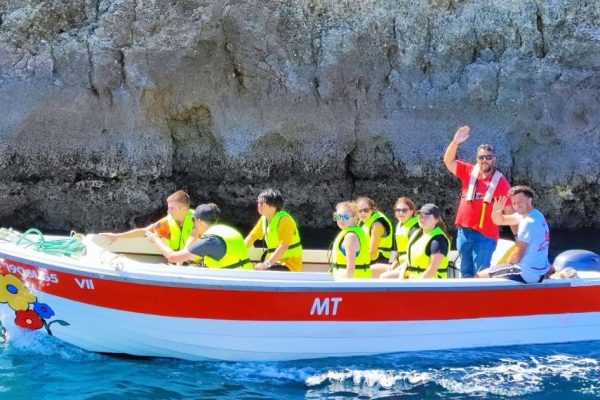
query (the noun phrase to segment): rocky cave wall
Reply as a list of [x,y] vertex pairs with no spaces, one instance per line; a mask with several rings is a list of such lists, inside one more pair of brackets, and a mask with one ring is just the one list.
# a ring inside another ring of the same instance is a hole
[[0,218],[3,226],[90,231],[126,228],[142,224],[164,212],[164,198],[179,187],[188,190],[195,204],[212,200],[221,206],[226,220],[246,226],[256,219],[255,198],[264,187],[278,187],[302,226],[316,228],[330,226],[331,209],[338,201],[369,194],[388,212],[397,196],[407,195],[419,203],[434,202],[442,206],[447,220],[452,221],[458,198],[458,183],[444,167],[440,157],[458,125],[472,125],[472,137],[460,148],[459,157],[473,161],[476,145],[488,142],[496,147],[500,168],[513,184],[531,184],[539,194],[537,203],[553,227],[599,227],[600,99],[600,2],[567,0],[239,0],[0,0]]

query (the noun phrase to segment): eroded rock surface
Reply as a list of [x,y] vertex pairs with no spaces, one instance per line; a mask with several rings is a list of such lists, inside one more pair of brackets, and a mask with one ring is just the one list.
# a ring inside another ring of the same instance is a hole
[[195,202],[213,201],[221,205],[227,220],[246,226],[256,219],[255,196],[267,186],[281,188],[302,226],[327,227],[335,202],[365,194],[374,197],[385,211],[390,209],[396,196],[407,195],[420,203],[434,201],[444,208],[446,220],[453,220],[458,193],[458,182],[445,170],[440,157],[459,124],[472,124],[473,136],[460,150],[459,155],[472,161],[476,146],[484,141],[497,147],[500,165],[513,184],[531,184],[540,194],[538,204],[554,227],[600,226],[599,210],[600,108],[600,1],[471,0],[179,0],[0,0],[0,217],[3,225],[89,231],[125,228],[142,223],[162,212],[164,198],[176,188],[187,188]]

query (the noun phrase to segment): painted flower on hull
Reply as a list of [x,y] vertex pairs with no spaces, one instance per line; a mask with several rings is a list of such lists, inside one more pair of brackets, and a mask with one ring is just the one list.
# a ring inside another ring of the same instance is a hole
[[[52,335],[51,326],[55,324],[62,326],[69,326],[70,324],[66,321],[57,319],[49,321],[55,314],[54,310],[47,304],[37,301],[37,297],[32,293],[16,275],[10,274],[5,275],[0,275],[0,303],[7,303],[15,312],[15,325],[24,328],[32,330],[36,330],[44,327],[48,334]],[[0,321],[0,344],[6,341],[6,330]]]
[[36,301],[36,296],[31,293],[17,277],[11,274],[7,274],[5,275],[0,275],[0,303],[7,303],[14,311],[26,310],[29,308],[29,304]]
[[42,320],[38,314],[33,310],[20,310],[15,312],[15,325],[25,328],[29,329],[34,330],[40,329],[44,324]]
[[44,303],[40,303],[36,301],[33,305],[34,310],[41,318],[45,318],[46,319],[51,318],[55,314],[53,310],[50,307],[50,306]]

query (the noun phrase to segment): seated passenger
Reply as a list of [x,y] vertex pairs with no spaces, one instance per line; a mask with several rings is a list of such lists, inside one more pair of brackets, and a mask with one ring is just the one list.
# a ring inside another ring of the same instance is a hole
[[505,263],[480,271],[476,276],[482,278],[504,278],[523,283],[537,283],[542,281],[550,269],[550,265],[548,261],[548,252],[550,240],[549,229],[544,216],[533,205],[534,194],[531,188],[524,186],[514,186],[508,192],[515,214],[503,214],[507,201],[507,197],[502,197],[493,205],[492,220],[497,225],[518,225],[518,230],[515,242],[515,247]]
[[413,201],[405,196],[398,198],[394,207],[395,215],[398,221],[395,232],[394,241],[391,259],[393,263],[381,263],[370,265],[373,272],[373,277],[378,278],[384,271],[391,271],[397,268],[403,262],[406,257],[407,246],[409,239],[416,230],[419,229],[418,222],[418,218],[415,214],[416,207]]
[[336,205],[336,211],[333,215],[333,219],[341,230],[333,242],[330,259],[333,276],[343,278],[371,278],[372,274],[369,264],[369,249],[368,238],[365,234],[362,228],[358,226],[357,205],[353,202],[341,202]]
[[440,209],[435,204],[425,204],[418,212],[418,221],[420,229],[415,232],[409,240],[406,259],[399,267],[391,271],[385,272],[379,277],[383,279],[390,278],[447,278],[448,255],[450,250],[450,240],[446,232],[446,227],[441,215]]
[[282,194],[277,190],[271,189],[267,189],[259,194],[257,202],[257,206],[258,212],[261,216],[258,222],[249,234],[245,239],[245,243],[247,247],[252,246],[256,240],[261,240],[264,238],[267,248],[264,256],[264,261],[256,264],[253,268],[259,270],[302,271],[302,247],[299,233],[296,222],[288,212],[282,209],[283,205],[283,199]]
[[195,230],[200,238],[192,242],[188,247],[181,250],[175,251],[165,245],[157,234],[151,231],[147,232],[148,239],[157,246],[165,258],[172,263],[185,261],[197,256],[203,257],[205,267],[213,268],[226,268],[231,269],[236,268],[251,269],[248,252],[241,234],[233,228],[222,224],[217,224],[220,216],[220,210],[215,203],[200,204],[194,211]]
[[139,228],[120,233],[104,232],[98,235],[107,238],[111,242],[117,239],[124,238],[145,237],[147,231],[152,231],[159,237],[165,240],[167,246],[173,250],[180,250],[184,248],[194,226],[193,215],[194,211],[190,207],[190,197],[186,192],[179,190],[168,196],[166,200],[167,206],[167,215],[158,221],[144,228]]
[[356,201],[358,209],[358,216],[360,220],[360,225],[369,239],[369,251],[370,263],[387,263],[390,259],[393,241],[393,226],[390,220],[381,212],[377,210],[375,202],[371,199],[367,197],[359,197]]

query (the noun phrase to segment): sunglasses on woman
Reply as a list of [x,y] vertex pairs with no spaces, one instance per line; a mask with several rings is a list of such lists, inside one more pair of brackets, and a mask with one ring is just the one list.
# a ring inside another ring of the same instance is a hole
[[345,214],[341,214],[334,212],[333,215],[333,220],[336,221],[340,220],[345,221],[349,221],[351,217],[350,215]]

